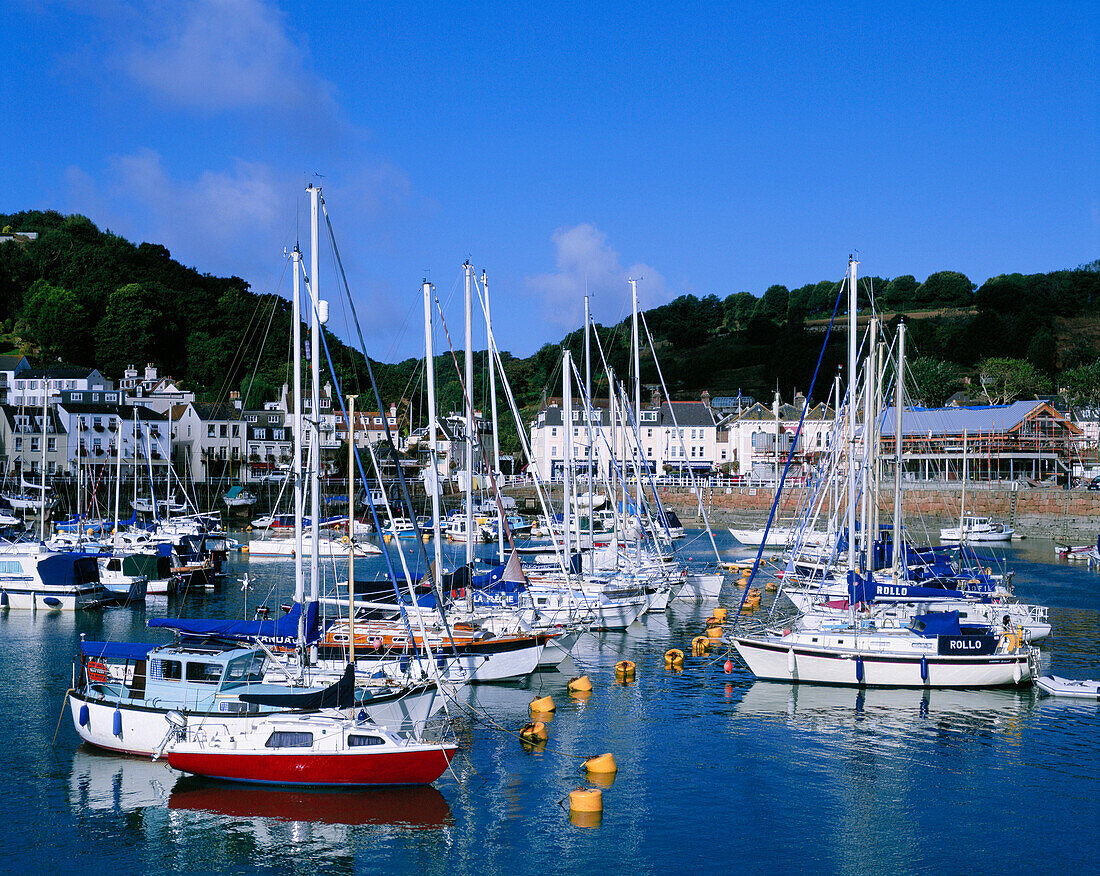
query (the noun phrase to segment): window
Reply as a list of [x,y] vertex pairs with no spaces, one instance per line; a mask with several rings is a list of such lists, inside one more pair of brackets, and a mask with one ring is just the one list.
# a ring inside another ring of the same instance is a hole
[[37,452],[39,449],[39,437],[32,437],[31,442],[31,452]]
[[216,432],[216,428],[214,424],[208,424],[207,431],[207,437],[215,437]]
[[223,437],[227,437],[228,431],[227,424],[221,424],[219,427],[219,436],[225,438]]
[[188,662],[187,666],[186,675],[187,681],[206,684],[216,684],[221,680],[222,668],[221,664],[213,663]]
[[267,741],[264,747],[271,748],[310,748],[313,744],[313,734],[309,732],[275,731]]
[[232,429],[232,437],[239,437],[240,432],[239,429],[239,424],[233,424]]
[[226,682],[241,682],[262,681],[264,676],[266,656],[258,651],[251,654],[237,658],[229,662],[226,674]]
[[21,450],[22,448],[23,441],[22,437],[16,436],[14,446],[16,450]]
[[382,737],[356,734],[350,734],[347,738],[347,743],[349,747],[356,747],[380,745],[386,744]]
[[182,679],[182,662],[174,660],[155,659],[151,661],[151,667],[150,676],[155,679],[159,679],[169,681],[178,681]]
[[557,437],[557,428],[552,426],[551,431],[551,437]]

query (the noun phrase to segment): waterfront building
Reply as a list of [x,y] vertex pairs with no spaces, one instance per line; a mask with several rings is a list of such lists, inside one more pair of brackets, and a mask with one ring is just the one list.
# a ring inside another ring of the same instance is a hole
[[63,392],[73,392],[72,400],[78,402],[85,400],[80,398],[81,393],[114,389],[113,382],[105,378],[98,370],[71,366],[61,366],[49,368],[28,368],[15,373],[11,379],[8,395],[8,403],[14,406],[35,407],[41,408],[44,403],[54,404],[59,401]]

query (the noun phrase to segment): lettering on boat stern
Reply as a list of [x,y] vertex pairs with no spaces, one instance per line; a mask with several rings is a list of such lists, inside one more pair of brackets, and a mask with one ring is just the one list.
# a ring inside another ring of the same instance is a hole
[[937,651],[939,655],[989,655],[995,652],[997,641],[996,636],[976,635],[950,636],[941,634],[938,638],[938,647]]

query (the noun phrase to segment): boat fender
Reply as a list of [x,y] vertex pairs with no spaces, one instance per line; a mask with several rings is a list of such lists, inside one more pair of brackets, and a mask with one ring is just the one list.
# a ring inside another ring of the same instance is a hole
[[744,579],[751,577],[752,572],[751,568],[747,568],[741,570],[740,577]]
[[79,711],[79,725],[82,727],[89,727],[90,715],[88,705],[84,702]]
[[589,758],[583,763],[587,772],[597,774],[613,774],[617,773],[617,765],[612,753],[607,753]]
[[8,594],[4,591],[0,593],[0,608],[5,608],[9,607]]
[[722,639],[722,628],[719,626],[714,626],[706,628],[706,634],[709,639],[714,640]]
[[857,682],[862,683],[864,680],[864,662],[862,656],[856,656],[856,665],[855,669]]
[[665,665],[667,669],[678,669],[683,667],[684,659],[684,652],[679,649],[671,649],[665,653]]
[[789,648],[787,654],[787,669],[792,678],[795,674],[796,670],[796,658],[794,648]]
[[926,657],[922,655],[920,663],[920,675],[922,682],[927,683],[929,678],[929,671]]
[[1001,645],[1002,649],[1005,653],[1009,653],[1015,651],[1019,643],[1019,641],[1016,635],[1010,632],[1002,633],[1001,640]]
[[544,713],[552,713],[557,709],[551,696],[541,697],[534,699],[529,705],[529,710],[533,713],[537,712]]
[[113,720],[112,731],[114,736],[121,738],[122,734],[122,716],[120,711],[117,707],[113,713]]
[[986,567],[984,570],[984,574],[988,576],[992,574],[992,571],[991,567]]
[[1022,679],[1022,671],[1021,666],[1019,662],[1015,662],[1013,668],[1013,680],[1015,684],[1019,684]]

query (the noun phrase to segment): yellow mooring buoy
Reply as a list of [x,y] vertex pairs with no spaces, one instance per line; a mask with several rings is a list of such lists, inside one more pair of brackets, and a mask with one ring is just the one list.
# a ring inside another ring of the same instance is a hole
[[537,721],[526,724],[519,732],[519,737],[522,741],[536,744],[544,742],[548,739],[548,733],[544,723],[540,721]]
[[710,643],[710,639],[705,636],[697,636],[692,641],[692,650],[693,656],[702,656],[707,653]]
[[707,628],[706,633],[707,637],[712,640],[721,639],[723,632],[721,626],[713,626]]
[[529,707],[531,712],[551,713],[555,711],[556,707],[551,696],[539,698],[532,701]]
[[665,664],[667,669],[682,669],[684,661],[684,652],[679,649],[671,649],[665,653]]
[[592,684],[587,675],[584,675],[571,679],[568,683],[567,687],[569,692],[573,693],[578,692],[590,692],[592,689]]
[[589,758],[583,763],[587,772],[597,774],[612,774],[617,773],[617,765],[612,753],[607,753]]
[[596,827],[600,825],[602,818],[602,793],[599,789],[591,788],[582,788],[570,792],[569,797],[570,810],[569,814],[570,822],[580,827]]
[[726,619],[727,613],[727,609],[723,607],[717,607],[713,610],[712,615],[718,622],[722,622]]
[[633,680],[635,676],[635,664],[631,661],[625,660],[617,662],[615,666],[616,678],[621,681],[627,682]]

